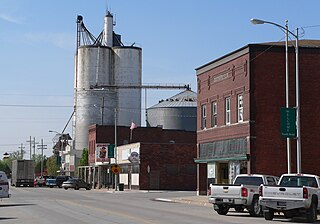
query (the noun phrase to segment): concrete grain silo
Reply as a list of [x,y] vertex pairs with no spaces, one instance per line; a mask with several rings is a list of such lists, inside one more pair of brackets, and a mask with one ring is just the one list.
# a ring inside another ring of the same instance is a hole
[[[142,75],[142,48],[131,46],[124,46],[121,40],[121,36],[115,33],[113,30],[114,23],[112,14],[108,12],[104,20],[104,29],[96,39],[85,27],[81,16],[78,16],[77,25],[77,49],[75,57],[74,103],[75,108],[73,124],[73,130],[74,150],[81,150],[88,147],[88,127],[93,124],[106,125],[113,125],[115,122],[115,114],[116,112],[117,124],[124,126],[129,126],[133,120],[137,125],[141,125],[141,89],[131,89],[127,86],[134,85],[141,85]],[[100,86],[106,86],[103,88],[95,88]]]
[[[142,79],[141,75],[133,75],[136,74],[142,74],[142,60],[141,62],[142,56],[141,48],[133,47],[114,47],[114,70],[115,84],[119,86],[128,86],[133,85],[138,86],[142,84]],[[141,121],[141,88],[132,89],[130,88],[120,88],[117,90],[118,96],[118,104],[119,112],[118,110],[119,120],[119,125],[125,126],[133,122],[140,125]]]
[[157,104],[147,109],[147,126],[151,127],[155,127],[160,126],[164,129],[171,129],[191,131],[196,131],[197,117],[197,94],[190,90],[186,90],[182,92],[165,100],[162,100]]

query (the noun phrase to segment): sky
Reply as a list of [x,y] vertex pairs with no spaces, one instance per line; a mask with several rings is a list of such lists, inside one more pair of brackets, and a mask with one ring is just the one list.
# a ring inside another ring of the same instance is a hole
[[[284,40],[284,31],[270,24],[254,25],[250,23],[250,18],[257,18],[276,23],[284,26],[287,19],[291,31],[302,27],[299,39],[320,39],[320,19],[319,15],[320,1],[316,0],[293,1],[283,0],[254,1],[250,0],[163,0],[159,1],[143,0],[25,0],[0,0],[0,130],[0,155],[20,150],[21,145],[26,152],[25,159],[30,157],[29,141],[30,137],[40,144],[42,139],[46,148],[43,153],[48,156],[52,155],[52,150],[54,133],[49,133],[49,129],[61,133],[65,127],[73,111],[74,58],[76,43],[76,15],[82,15],[86,26],[93,35],[97,36],[103,30],[103,20],[107,9],[112,12],[116,21],[115,32],[122,35],[122,41],[126,46],[133,43],[142,48],[142,84],[190,84],[192,90],[196,92],[196,68],[249,44]],[[160,99],[165,99],[178,93],[183,90],[148,90],[146,99],[147,105],[142,105],[143,110],[158,103]],[[66,128],[65,133],[72,133],[71,122]],[[41,153],[37,145],[36,154]]]

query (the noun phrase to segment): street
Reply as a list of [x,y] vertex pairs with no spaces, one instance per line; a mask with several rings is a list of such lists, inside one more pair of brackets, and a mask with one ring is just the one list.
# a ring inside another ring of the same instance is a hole
[[[174,200],[158,200],[161,199],[171,199],[189,197],[196,194],[195,192],[139,191],[129,191],[117,192],[102,190],[95,190],[87,191],[83,189],[76,191],[72,189],[67,190],[56,188],[17,188],[11,187],[11,198],[0,200],[0,223],[18,223],[31,224],[62,223],[79,224],[83,223],[100,224],[98,223],[136,224],[141,223],[152,224],[169,223],[167,224],[181,223],[185,224],[206,223],[267,223],[263,217],[250,217],[248,213],[237,213],[230,211],[227,216],[221,216],[214,212],[211,206],[202,206],[189,203],[175,203]],[[275,217],[274,221],[268,223],[293,223],[293,221],[279,217]],[[297,222],[303,223],[303,220]]]

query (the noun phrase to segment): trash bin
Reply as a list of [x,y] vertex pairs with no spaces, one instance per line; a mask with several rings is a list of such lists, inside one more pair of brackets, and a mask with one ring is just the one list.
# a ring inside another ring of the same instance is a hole
[[119,185],[119,191],[124,191],[124,184],[123,183],[119,183],[118,187]]

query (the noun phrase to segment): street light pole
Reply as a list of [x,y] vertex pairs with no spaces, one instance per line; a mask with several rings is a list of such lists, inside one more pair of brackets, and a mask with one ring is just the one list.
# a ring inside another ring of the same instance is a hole
[[[271,24],[276,26],[280,28],[285,31],[286,35],[286,106],[288,109],[289,105],[289,84],[288,53],[288,37],[289,33],[296,38],[295,54],[296,56],[296,126],[297,156],[297,173],[301,173],[301,154],[300,123],[300,106],[299,85],[299,62],[298,57],[299,59],[298,48],[299,48],[298,41],[298,28],[296,34],[292,33],[288,28],[288,20],[286,20],[286,24],[285,27],[282,26],[276,23],[271,22],[257,19],[251,19],[251,23],[255,24]],[[288,173],[291,173],[291,157],[290,140],[291,139],[287,138],[287,153]]]
[[[115,153],[115,164],[118,165],[118,157],[117,142],[117,108],[114,108],[114,119],[115,119],[114,123],[115,127],[114,126],[115,136],[115,149],[114,147]],[[119,173],[118,173],[116,174],[115,175],[115,191],[118,191]]]
[[[285,79],[286,85],[286,108],[289,108],[289,68],[288,51],[288,20],[286,20],[285,23],[285,28],[286,38],[285,45],[286,69],[286,75]],[[286,138],[287,150],[287,171],[290,175],[291,171],[291,151],[290,138]]]
[[300,123],[300,96],[299,77],[299,37],[298,33],[299,29],[297,27],[296,31],[296,35],[294,35],[296,39],[296,46],[295,50],[296,54],[296,116],[297,134],[297,173],[301,173],[301,142]]

